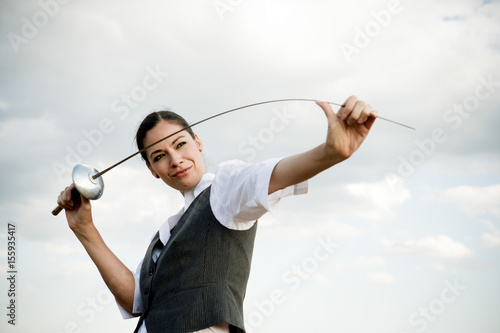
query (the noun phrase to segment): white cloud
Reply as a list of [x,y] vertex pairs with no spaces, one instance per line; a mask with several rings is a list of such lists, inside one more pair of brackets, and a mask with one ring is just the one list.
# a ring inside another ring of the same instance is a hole
[[340,270],[344,270],[353,268],[370,269],[378,268],[383,267],[386,265],[385,261],[382,257],[378,256],[366,256],[360,255],[355,260],[351,260],[346,262],[338,262],[334,264],[335,269]]
[[384,259],[379,256],[369,256],[371,257],[363,256],[359,256],[356,260],[355,262],[357,266],[362,267],[370,268],[377,267],[381,267],[385,266],[385,262]]
[[83,260],[79,260],[73,259],[71,260],[59,261],[57,266],[50,268],[50,271],[59,276],[63,276],[68,278],[72,278],[76,276],[86,275],[93,274],[97,271],[96,267],[92,261],[86,258]]
[[[373,183],[358,183],[346,185],[347,192],[353,196],[354,196],[354,200],[349,200],[356,205],[356,207],[351,207],[353,214],[366,218],[381,220],[395,215],[394,207],[399,206],[411,198],[410,191],[404,187],[403,183],[399,183],[392,187],[389,186],[385,180]],[[362,200],[361,206],[358,199]]]
[[[28,148],[30,158],[35,154],[41,155],[53,152],[52,142],[59,138],[64,131],[57,127],[56,120],[52,117],[44,115],[40,115],[33,118],[13,118],[0,122],[0,138],[2,159],[10,160],[23,154]],[[0,100],[0,110],[2,108]]]
[[437,199],[442,202],[447,202],[455,204],[461,209],[471,215],[482,214],[487,211],[497,217],[500,217],[500,185],[494,185],[481,187],[467,186],[460,186],[443,190]]
[[483,220],[479,222],[484,225],[489,231],[489,233],[484,233],[482,236],[482,242],[483,246],[491,248],[500,247],[500,229],[496,227],[496,225],[492,222],[488,220]]
[[43,244],[43,246],[45,251],[50,254],[57,254],[63,256],[70,256],[76,254],[80,254],[81,252],[81,248],[82,247],[77,244],[69,245],[71,244],[62,244],[50,242],[47,242]]
[[500,235],[496,234],[490,234],[486,233],[482,235],[482,237],[483,245],[487,247],[492,247],[490,248],[499,247],[500,249]]
[[431,268],[439,272],[444,272],[446,269],[447,268],[443,265],[438,263],[435,263],[431,265]]
[[389,284],[394,283],[395,279],[390,273],[384,272],[369,272],[366,276],[366,277],[369,282],[383,284]]
[[345,223],[341,223],[333,220],[329,215],[312,217],[302,210],[294,211],[283,212],[280,216],[279,220],[269,214],[267,214],[259,220],[259,236],[267,238],[283,237],[299,239],[311,239],[315,237],[320,237],[326,235],[332,235],[337,239],[342,240],[355,238],[366,232],[364,229]]
[[382,242],[385,248],[385,252],[389,254],[400,255],[422,256],[427,257],[433,257],[447,259],[463,259],[472,256],[472,251],[462,243],[454,240],[446,235],[441,235],[437,236],[428,236],[420,240],[409,240],[405,242],[391,242],[386,240]]
[[[449,154],[445,155],[441,155],[437,158],[432,160],[432,167],[437,169],[441,172],[445,172],[455,177],[477,176],[486,176],[496,174],[500,168],[500,157],[497,152],[492,152],[488,153],[479,153],[464,159],[462,155]],[[460,164],[460,168],[456,168],[450,169],[450,165],[457,165]]]
[[10,107],[10,106],[7,102],[0,98],[0,112],[3,111],[7,111]]
[[331,278],[328,276],[319,272],[316,271],[309,274],[311,275],[307,278],[315,283],[327,283],[331,281]]

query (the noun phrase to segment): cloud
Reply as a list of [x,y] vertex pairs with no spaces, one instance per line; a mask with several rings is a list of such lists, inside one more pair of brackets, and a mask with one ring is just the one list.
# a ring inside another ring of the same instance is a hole
[[[55,140],[59,139],[63,131],[57,128],[55,120],[51,117],[45,115],[42,115],[31,118],[11,118],[0,122],[0,142],[2,142],[2,147],[0,151],[2,156],[2,160],[17,157],[26,156],[22,153],[29,147],[34,147],[33,151],[30,151],[30,156],[34,153],[41,155],[51,151],[50,144]],[[0,109],[2,102],[0,99]]]
[[57,276],[63,276],[69,278],[73,278],[80,275],[91,275],[95,274],[96,270],[95,264],[86,258],[82,260],[77,260],[75,259],[58,261],[58,265],[50,269],[51,273]]
[[341,223],[333,219],[332,214],[327,212],[320,214],[311,214],[310,210],[288,208],[292,203],[286,203],[287,208],[282,210],[275,211],[275,216],[268,214],[264,215],[259,221],[259,236],[267,239],[280,238],[303,239],[309,239],[326,235],[331,235],[337,239],[341,240],[352,239],[358,237],[367,232],[362,228],[345,223]]
[[395,278],[390,274],[386,272],[375,271],[371,271],[371,270],[379,268],[386,266],[385,260],[379,256],[359,256],[354,260],[350,260],[342,262],[337,262],[334,266],[337,271],[349,271],[355,269],[355,270],[363,272],[365,279],[366,280],[371,283],[382,284],[390,284],[394,282]]
[[471,215],[483,214],[484,212],[488,212],[492,214],[496,217],[500,217],[500,201],[497,199],[500,198],[500,184],[498,185],[494,185],[482,187],[464,186],[460,186],[443,190],[437,199],[442,202],[446,202],[455,204],[467,213]]
[[385,262],[383,258],[379,256],[369,256],[371,257],[364,256],[360,256],[356,259],[355,264],[360,267],[372,268],[377,267],[381,267],[385,266]]
[[336,269],[359,268],[366,269],[370,269],[384,267],[386,264],[383,258],[379,256],[365,256],[361,255],[363,256],[358,256],[355,260],[351,260],[344,263],[340,262],[336,263],[335,266]]
[[321,272],[314,271],[308,276],[308,280],[310,280],[314,282],[315,283],[327,283],[331,282],[331,277],[321,273]]
[[1,98],[0,99],[0,112],[2,112],[7,111],[10,107],[10,106],[6,101]]
[[447,268],[443,265],[438,263],[435,263],[431,265],[431,268],[435,270],[436,271],[440,272],[444,272],[446,269]]
[[464,259],[472,256],[473,252],[462,243],[454,240],[446,235],[440,235],[438,236],[428,236],[420,240],[410,240],[403,242],[391,242],[386,240],[382,242],[385,249],[385,253],[393,255],[418,256],[429,257],[433,257],[447,259]]
[[[349,202],[356,203],[357,207],[355,209],[353,206],[351,212],[358,216],[377,220],[381,220],[395,215],[394,207],[399,206],[411,198],[410,192],[401,182],[392,188],[384,181],[378,181],[380,182],[368,183],[357,183],[345,185],[347,192],[355,198]],[[362,204],[358,206],[359,200],[360,199]]]
[[496,234],[490,234],[486,233],[482,235],[482,237],[483,245],[487,247],[494,248],[500,248],[500,235]]
[[490,248],[493,248],[500,247],[500,229],[496,227],[494,223],[490,221],[486,220],[484,221],[480,221],[481,224],[485,225],[490,232],[488,233],[484,233],[482,236],[482,242],[483,246]]
[[43,245],[45,251],[49,254],[56,254],[62,256],[70,256],[81,253],[81,246],[78,245],[73,243],[72,245],[68,244],[64,244],[49,242],[45,242]]
[[395,279],[390,273],[384,272],[371,272],[367,273],[366,278],[369,282],[380,284],[392,284],[395,280]]

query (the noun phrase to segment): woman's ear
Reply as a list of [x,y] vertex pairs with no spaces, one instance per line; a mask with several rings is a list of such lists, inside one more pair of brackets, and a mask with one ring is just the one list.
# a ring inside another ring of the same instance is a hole
[[148,162],[146,162],[146,164],[148,168],[152,174],[155,178],[159,179],[160,177],[152,168]]
[[197,144],[200,152],[204,151],[203,150],[203,145],[199,137],[195,134],[194,133],[195,137],[195,141]]

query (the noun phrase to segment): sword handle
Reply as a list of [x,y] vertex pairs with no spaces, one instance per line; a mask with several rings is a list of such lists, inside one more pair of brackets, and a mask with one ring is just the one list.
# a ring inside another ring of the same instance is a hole
[[58,206],[54,209],[53,208],[52,215],[57,216],[63,209],[62,207]]

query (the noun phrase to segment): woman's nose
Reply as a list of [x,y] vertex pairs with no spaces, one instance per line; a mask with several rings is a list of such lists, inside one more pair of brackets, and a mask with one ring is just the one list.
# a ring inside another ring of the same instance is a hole
[[175,153],[171,153],[170,155],[171,159],[170,161],[171,167],[176,167],[180,165],[183,161],[182,156],[179,154]]

